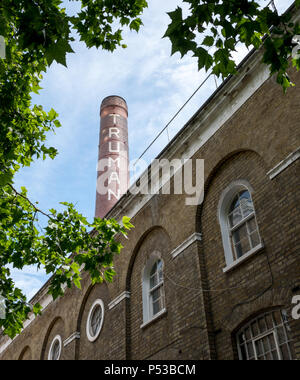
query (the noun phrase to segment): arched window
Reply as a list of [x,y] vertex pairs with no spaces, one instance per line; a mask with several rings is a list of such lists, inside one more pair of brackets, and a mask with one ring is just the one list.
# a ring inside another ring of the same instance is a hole
[[50,347],[48,358],[48,360],[59,360],[61,355],[62,347],[62,340],[61,336],[57,335],[53,340]]
[[153,255],[148,261],[144,269],[143,274],[143,322],[146,323],[158,316],[165,311],[165,296],[164,289],[163,266],[163,262],[160,258],[155,255]]
[[158,260],[153,266],[150,273],[150,286],[149,293],[150,313],[153,317],[154,316],[163,310],[164,306],[164,300],[163,277],[163,264],[161,260]]
[[225,254],[227,266],[239,261],[255,252],[262,247],[262,244],[256,219],[255,210],[251,194],[253,191],[249,183],[242,180],[233,183],[224,191],[221,197],[218,210],[219,210],[219,221],[222,234],[222,238]]
[[292,360],[295,358],[288,320],[287,313],[285,310],[274,310],[265,313],[254,319],[242,328],[238,333],[236,337],[239,356],[239,360]]
[[235,260],[238,259],[248,252],[256,247],[260,244],[260,237],[258,232],[258,228],[255,216],[254,208],[251,196],[248,190],[243,190],[237,194],[232,202],[229,210],[228,217],[229,231]]

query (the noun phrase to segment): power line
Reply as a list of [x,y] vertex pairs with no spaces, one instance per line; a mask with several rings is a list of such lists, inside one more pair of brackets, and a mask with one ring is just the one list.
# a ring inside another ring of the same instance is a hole
[[186,106],[190,101],[196,94],[207,81],[210,77],[212,74],[211,72],[205,79],[194,92],[188,99],[184,104],[177,112],[167,124],[156,137],[148,146],[145,150],[137,160],[134,164],[135,167],[136,165],[150,148],[158,139],[169,126],[175,119],[179,114]]

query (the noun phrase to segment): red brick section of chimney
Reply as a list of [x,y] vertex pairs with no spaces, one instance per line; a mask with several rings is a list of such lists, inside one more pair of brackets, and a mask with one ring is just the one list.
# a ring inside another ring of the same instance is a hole
[[95,216],[103,219],[106,215],[117,202],[123,194],[127,192],[129,185],[129,160],[128,137],[128,108],[125,100],[118,96],[109,96],[102,101],[100,115],[101,119],[99,152],[97,172],[97,184],[96,207]]

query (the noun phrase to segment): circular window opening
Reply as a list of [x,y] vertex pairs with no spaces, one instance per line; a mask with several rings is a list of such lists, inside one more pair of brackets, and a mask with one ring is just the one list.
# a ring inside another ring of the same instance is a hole
[[51,346],[49,351],[48,360],[59,360],[61,355],[62,343],[61,337],[59,336],[60,335],[56,336],[52,342]]
[[87,331],[87,336],[89,340],[89,341],[94,342],[99,336],[102,328],[104,317],[104,305],[103,301],[99,299],[95,301],[91,308],[88,316],[86,329]]

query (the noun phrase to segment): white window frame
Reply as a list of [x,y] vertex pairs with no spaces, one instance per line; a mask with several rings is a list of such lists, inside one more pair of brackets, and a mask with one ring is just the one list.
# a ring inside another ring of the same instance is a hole
[[[262,248],[263,246],[256,217],[255,206],[253,212],[242,220],[239,224],[231,228],[229,224],[229,209],[233,201],[235,196],[242,191],[248,191],[251,197],[252,203],[253,201],[252,195],[254,191],[252,187],[248,181],[241,179],[233,182],[223,191],[219,201],[218,208],[218,219],[220,226],[224,251],[225,256],[226,266],[223,271],[226,272],[247,259],[250,255],[251,256]],[[247,223],[247,221],[251,219],[254,218],[257,226],[257,231],[259,238],[260,243],[255,247],[251,249],[242,256],[240,258],[236,258],[236,252],[233,251],[232,242],[232,232],[242,225]]]
[[58,359],[55,360],[59,360],[61,356],[62,348],[62,339],[60,335],[56,335],[58,336],[55,336],[51,344],[48,355],[48,360],[53,360],[52,357],[53,353],[53,349],[56,342],[60,343],[59,344],[59,352]]
[[[274,309],[264,313],[260,315],[253,319],[249,322],[237,333],[236,337],[237,349],[238,347],[239,360],[243,360],[241,348],[241,345],[239,341],[239,335],[248,328],[249,328],[251,339],[250,339],[252,343],[255,360],[258,360],[258,356],[256,347],[255,343],[260,340],[267,336],[273,335],[277,354],[279,362],[283,360],[282,354],[280,348],[280,346],[285,344],[288,345],[288,349],[291,361],[292,359],[292,353],[291,349],[289,345],[292,341],[288,337],[286,331],[289,327],[288,321],[283,319],[282,314],[285,310],[278,309]],[[271,315],[273,323],[273,328],[269,329],[263,333],[253,336],[252,332],[251,325],[256,322],[258,323],[258,320],[267,316],[267,315]],[[277,328],[283,328],[284,333],[286,339],[284,343],[279,344],[279,340],[277,330]],[[281,315],[281,323],[278,325],[273,317],[273,312],[279,312]],[[248,351],[247,344],[244,343],[247,357],[249,357],[249,353]],[[272,351],[264,352],[264,356],[265,355]]]
[[[143,324],[141,325],[141,329],[159,317],[166,312],[165,295],[164,283],[164,279],[152,288],[150,286],[150,273],[154,265],[157,261],[161,261],[163,270],[164,270],[164,263],[159,252],[153,252],[146,264],[143,270],[142,275],[142,287],[143,309]],[[162,288],[163,302],[163,308],[157,314],[153,315],[152,293],[158,288]]]
[[[101,299],[97,299],[92,305],[89,312],[86,325],[86,333],[87,337],[90,342],[95,342],[99,336],[102,330],[104,319],[104,311],[105,313],[104,303]],[[95,336],[92,336],[90,332],[91,326],[91,319],[94,311],[96,307],[97,307],[100,306],[102,315],[101,322],[100,326]]]

